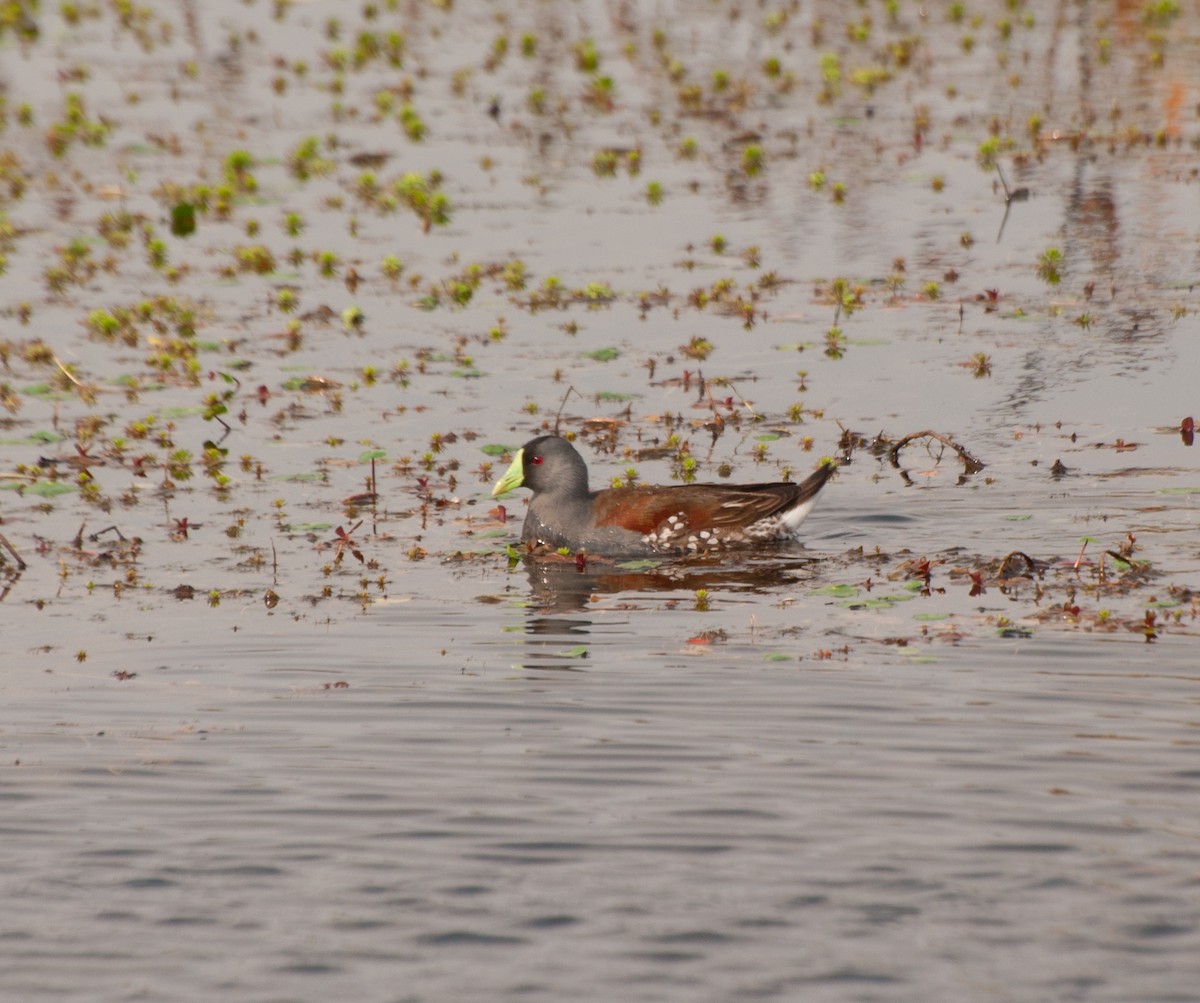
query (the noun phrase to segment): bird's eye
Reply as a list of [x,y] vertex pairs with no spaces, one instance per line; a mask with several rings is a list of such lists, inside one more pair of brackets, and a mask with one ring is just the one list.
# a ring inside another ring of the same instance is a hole
[[533,456],[530,460],[530,465],[539,465],[543,462],[543,458],[540,456]]

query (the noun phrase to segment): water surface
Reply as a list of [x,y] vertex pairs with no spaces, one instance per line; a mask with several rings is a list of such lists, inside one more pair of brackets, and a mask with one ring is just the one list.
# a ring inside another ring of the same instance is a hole
[[[963,16],[921,7],[538,4],[187,4],[161,9],[42,10],[0,34],[0,203],[1,491],[3,663],[0,992],[17,1000],[830,1000],[1193,1001],[1200,976],[1196,462],[1179,424],[1197,409],[1197,18],[1194,9],[983,4]],[[508,449],[554,426],[578,437],[594,478],[670,482],[690,457],[700,480],[801,477],[825,454],[850,455],[796,544],[717,560],[626,565],[514,561],[523,501],[488,496]],[[452,209],[446,225],[378,200],[406,172],[436,172]],[[930,428],[987,463],[968,477],[952,452],[917,438],[891,464],[886,444]],[[172,233],[172,210],[198,203],[195,233]],[[425,128],[417,143],[397,116],[407,102]],[[1024,198],[1006,202],[991,155]],[[274,257],[261,274],[248,265],[258,244]],[[307,136],[320,163],[296,169]],[[106,337],[95,310],[126,324]]]

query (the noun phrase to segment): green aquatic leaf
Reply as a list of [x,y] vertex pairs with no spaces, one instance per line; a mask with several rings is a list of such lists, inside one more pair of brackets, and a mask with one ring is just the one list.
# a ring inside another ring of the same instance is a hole
[[0,445],[17,446],[48,445],[63,441],[66,437],[53,432],[44,430],[35,432],[23,438],[0,438]]
[[114,386],[125,388],[135,388],[140,395],[149,392],[157,392],[166,389],[166,383],[150,378],[143,379],[131,374],[124,374],[112,378],[109,382]]
[[595,395],[595,399],[602,401],[617,402],[625,402],[634,400],[637,395],[608,391],[601,391]]
[[486,455],[496,457],[515,452],[515,447],[499,444],[490,443],[482,446],[481,451]]
[[368,450],[360,454],[358,458],[359,462],[369,462],[372,460],[377,460],[386,459],[387,455],[386,450],[377,448]]
[[840,608],[861,609],[884,609],[894,607],[897,603],[909,601],[916,597],[912,594],[897,593],[885,596],[880,596],[863,599],[846,600],[837,604]]
[[619,357],[620,353],[618,349],[612,347],[608,347],[589,352],[584,353],[585,356],[596,361],[605,362],[609,362],[614,360]]
[[1017,522],[1022,521],[1028,521],[1032,519],[1032,514],[1011,514],[1004,516],[1005,520]]
[[794,656],[780,652],[773,652],[765,655],[763,659],[764,661],[773,662],[794,661]]
[[951,615],[947,613],[919,613],[913,615],[915,620],[927,622],[932,621],[937,621],[950,619]]
[[895,604],[886,598],[871,598],[867,599],[845,600],[837,604],[840,608],[853,609],[890,609]]
[[823,587],[809,592],[808,596],[828,596],[836,598],[843,598],[857,596],[860,590],[857,586],[846,584],[838,584]]
[[555,657],[573,658],[580,659],[588,657],[588,650],[586,646],[580,645],[572,648],[559,651],[554,653]]
[[634,571],[640,571],[653,569],[658,567],[662,562],[658,560],[650,559],[638,559],[616,563],[615,567],[621,570]]
[[302,523],[288,524],[282,527],[287,532],[303,533],[316,532],[325,532],[332,528],[332,524],[327,522],[323,523]]
[[23,488],[24,493],[42,497],[52,497],[77,491],[76,485],[59,481],[38,481]]

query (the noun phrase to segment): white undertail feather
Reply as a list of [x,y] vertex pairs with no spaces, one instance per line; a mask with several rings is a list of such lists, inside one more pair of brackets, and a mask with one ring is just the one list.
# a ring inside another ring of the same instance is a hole
[[818,494],[780,515],[782,526],[785,532],[795,535],[800,525],[812,510],[817,502]]

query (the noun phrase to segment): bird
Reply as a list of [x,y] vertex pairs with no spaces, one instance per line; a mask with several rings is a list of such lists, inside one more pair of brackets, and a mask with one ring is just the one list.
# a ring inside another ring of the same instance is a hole
[[622,487],[589,491],[587,463],[569,441],[554,434],[533,438],[515,453],[510,465],[491,491],[494,498],[521,486],[533,491],[520,539],[535,548],[606,557],[645,557],[712,553],[763,542],[795,538],[798,527],[815,505],[819,493],[838,466],[835,460],[827,459],[801,483],[711,484]]

